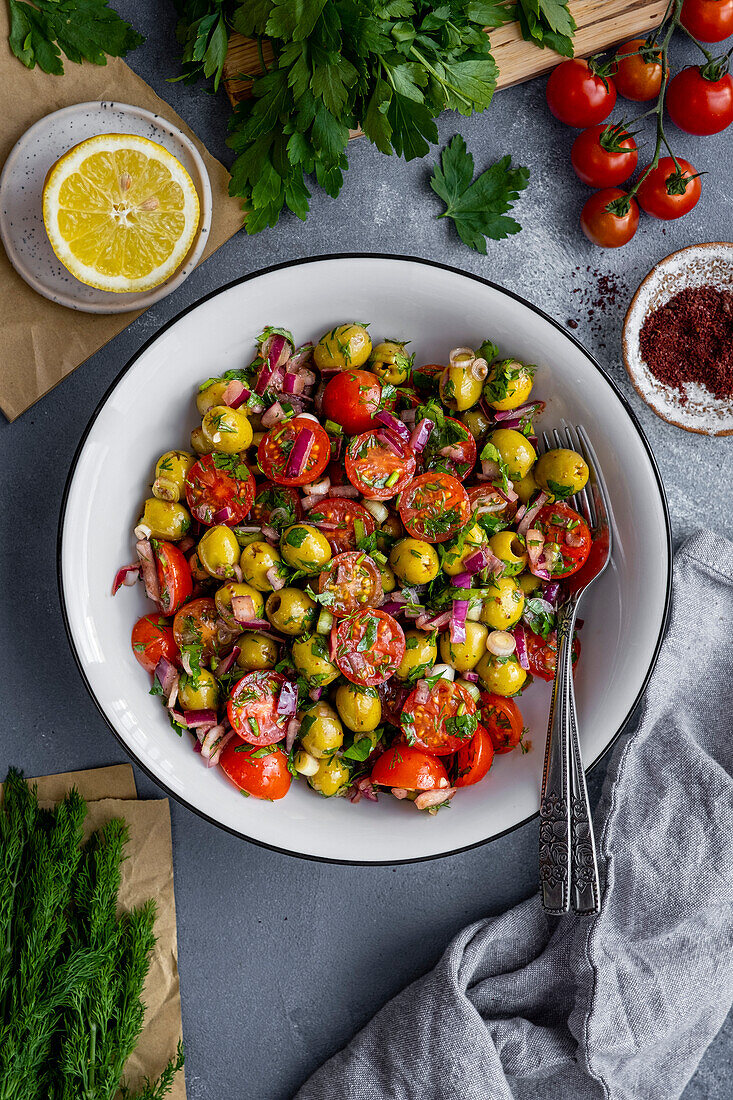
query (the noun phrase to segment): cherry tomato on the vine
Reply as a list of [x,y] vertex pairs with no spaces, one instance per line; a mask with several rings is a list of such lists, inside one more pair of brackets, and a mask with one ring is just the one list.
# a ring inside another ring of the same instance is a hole
[[613,77],[617,92],[627,99],[637,102],[645,102],[658,96],[661,87],[662,75],[661,54],[659,50],[647,45],[643,38],[636,38],[625,43],[616,50],[618,55],[623,55],[618,62]]
[[[633,197],[628,197],[627,193],[617,188],[605,188],[594,193],[586,202],[581,212],[580,222],[582,231],[591,242],[601,247],[608,248],[619,247],[627,243],[634,235],[638,227],[639,217],[638,205]],[[624,198],[629,198],[627,210],[624,202],[619,213],[606,208],[611,204],[616,204]]]
[[602,122],[613,110],[617,95],[613,80],[609,77],[603,78],[594,72],[587,61],[579,59],[570,59],[561,63],[551,72],[546,89],[546,100],[551,113],[562,122],[572,127],[583,128]]
[[582,131],[574,141],[571,152],[571,160],[574,171],[582,182],[593,187],[615,186],[625,181],[635,169],[638,157],[637,147],[634,138],[621,128],[612,124],[600,124]]
[[678,170],[671,156],[660,159],[658,166],[654,169],[642,180],[637,195],[639,204],[646,213],[661,220],[672,220],[687,214],[697,203],[701,194],[701,182],[692,165],[682,158],[677,158]]
[[709,135],[721,132],[733,122],[733,79],[728,72],[716,80],[707,79],[700,67],[688,67],[676,74],[669,83],[666,96],[666,106],[670,117],[678,128],[688,133],[698,135]]
[[733,35],[733,0],[684,0],[680,20],[682,24],[695,38],[704,42],[719,42]]

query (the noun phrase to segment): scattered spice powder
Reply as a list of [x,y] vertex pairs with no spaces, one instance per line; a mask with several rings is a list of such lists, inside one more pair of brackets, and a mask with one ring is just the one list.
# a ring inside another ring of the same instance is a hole
[[679,391],[681,404],[687,403],[684,383],[696,383],[705,387],[718,399],[733,398],[733,293],[710,286],[684,289],[647,316],[640,332],[640,351],[650,371],[664,384]]

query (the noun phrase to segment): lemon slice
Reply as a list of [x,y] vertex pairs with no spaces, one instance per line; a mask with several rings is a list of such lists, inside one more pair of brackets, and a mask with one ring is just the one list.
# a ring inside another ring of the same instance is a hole
[[48,173],[43,190],[43,219],[49,239],[57,258],[79,281],[97,288],[118,293],[145,291],[167,280],[182,263],[192,244],[199,222],[199,199],[190,176],[175,156],[158,144],[136,135],[107,134],[87,139],[63,155]]

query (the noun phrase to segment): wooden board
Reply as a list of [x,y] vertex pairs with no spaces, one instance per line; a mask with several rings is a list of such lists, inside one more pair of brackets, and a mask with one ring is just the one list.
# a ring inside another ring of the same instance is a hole
[[[643,35],[660,23],[667,6],[666,0],[571,0],[570,7],[578,26],[574,42],[576,56],[587,56],[637,35]],[[563,59],[553,51],[537,47],[523,40],[517,22],[493,30],[490,35],[493,53],[500,71],[497,87],[511,86],[547,72]],[[235,33],[231,38],[224,68],[224,85],[233,104],[249,96],[250,82],[241,79],[241,74],[257,74],[261,71],[257,43]],[[267,65],[273,60],[272,50],[264,42],[263,52]]]

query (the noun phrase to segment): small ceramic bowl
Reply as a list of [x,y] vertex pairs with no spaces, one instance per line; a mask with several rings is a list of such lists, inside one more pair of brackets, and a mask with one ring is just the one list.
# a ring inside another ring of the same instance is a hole
[[733,243],[712,242],[687,247],[671,254],[655,265],[637,289],[625,317],[622,335],[622,348],[625,367],[638,394],[660,418],[687,431],[708,435],[725,436],[733,434],[733,400],[718,399],[704,387],[693,383],[685,383],[685,394],[665,384],[655,377],[642,357],[640,347],[640,333],[647,316],[685,288],[711,286],[733,292]]
[[[212,193],[207,171],[199,152],[189,138],[165,119],[142,108],[118,103],[97,101],[76,104],[45,116],[27,130],[10,152],[0,176],[0,237],[14,269],[37,292],[54,302],[76,310],[99,314],[122,313],[146,308],[169,294],[181,284],[196,266],[207,242],[212,219]],[[142,293],[114,293],[91,287],[77,280],[60,262],[51,248],[42,218],[42,193],[46,174],[61,155],[87,138],[104,133],[131,133],[157,142],[178,158],[190,175],[199,197],[200,221],[196,236],[184,262],[166,282]]]

